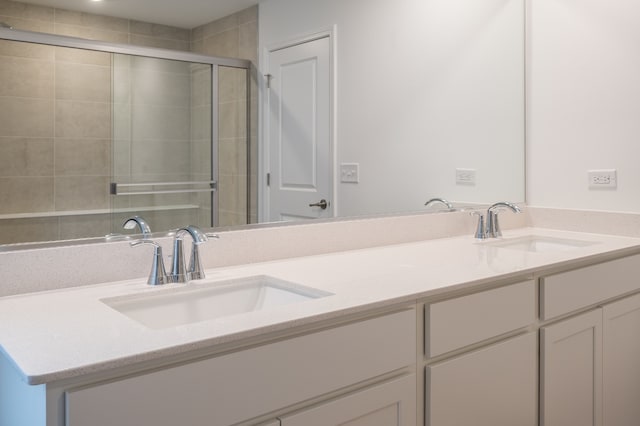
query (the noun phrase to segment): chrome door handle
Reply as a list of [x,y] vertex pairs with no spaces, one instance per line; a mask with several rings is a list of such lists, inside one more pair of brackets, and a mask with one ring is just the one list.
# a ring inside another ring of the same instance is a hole
[[324,199],[323,199],[316,203],[309,204],[309,207],[319,207],[323,210],[325,210],[328,206],[328,202]]

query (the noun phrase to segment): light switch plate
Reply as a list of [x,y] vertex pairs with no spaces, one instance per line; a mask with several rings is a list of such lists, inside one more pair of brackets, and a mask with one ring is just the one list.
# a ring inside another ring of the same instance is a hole
[[342,183],[359,183],[359,163],[341,163],[340,168],[340,178]]

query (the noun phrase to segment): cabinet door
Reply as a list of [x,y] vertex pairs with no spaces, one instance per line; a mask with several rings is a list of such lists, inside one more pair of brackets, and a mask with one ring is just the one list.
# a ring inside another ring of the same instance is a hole
[[426,425],[431,426],[465,426],[469,425],[512,426],[537,426],[537,333],[533,332],[426,367]]
[[541,329],[541,410],[542,426],[566,426],[570,425],[591,426],[602,426],[602,355],[602,309],[597,309]]
[[65,395],[67,426],[98,426],[131,425],[173,426],[181,424],[186,415],[189,419],[189,426],[225,426],[248,420],[311,399],[414,364],[416,355],[416,311],[411,309],[276,342],[244,350],[169,368],[67,391]]
[[636,295],[608,305],[603,308],[603,409],[604,425],[609,426],[636,426],[640,424],[640,295]]
[[415,375],[411,374],[328,402],[303,411],[279,418],[282,426],[416,426],[416,382]]

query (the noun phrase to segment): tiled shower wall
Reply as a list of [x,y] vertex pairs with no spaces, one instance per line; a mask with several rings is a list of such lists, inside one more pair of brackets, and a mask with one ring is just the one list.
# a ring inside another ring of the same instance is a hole
[[[19,217],[0,220],[0,243],[51,240],[105,235],[110,232],[110,214],[62,216],[47,215],[47,212],[95,210],[108,212],[110,207],[108,188],[111,171],[112,108],[111,103],[111,56],[104,53],[2,41],[0,47],[0,108],[3,112],[0,124],[0,214]],[[141,22],[74,12],[4,0],[0,0],[0,20],[18,29],[143,45],[188,50],[191,31]],[[19,218],[21,213],[39,213],[43,217]]]
[[18,29],[78,37],[104,41],[180,50],[189,50],[190,42],[190,30],[131,20],[77,12],[5,0],[0,0],[0,20]]
[[[221,67],[219,78],[220,95],[219,102],[219,179],[218,184],[219,208],[219,226],[229,226],[257,222],[257,85],[254,77],[257,61],[258,6],[254,6],[221,19],[193,29],[191,45],[192,51],[209,55],[240,58],[250,60],[254,67],[249,71],[251,83],[249,87],[251,108],[247,118],[247,105],[248,99],[246,88],[247,73],[243,70]],[[247,119],[251,127],[250,138],[247,133]]]
[[[0,124],[0,217],[17,213],[109,209],[108,183],[110,179],[112,142],[110,94],[111,58],[106,54],[1,41],[0,49],[0,108],[8,113]],[[116,42],[183,50],[191,50],[223,56],[245,57],[255,62],[257,55],[257,7],[193,30],[189,30],[130,20],[80,13],[4,0],[0,0],[0,21],[21,29]],[[246,125],[238,125],[245,117],[246,95],[239,86],[232,85],[222,90],[221,119],[221,185],[228,190],[221,191],[221,225],[247,223],[246,179],[256,180],[257,139],[252,137],[253,163],[249,167],[239,157],[243,145],[246,153]],[[111,231],[110,214],[98,215],[49,216],[0,220],[0,243],[52,240],[104,235]],[[191,151],[192,158],[206,159],[206,137],[198,138]],[[191,177],[197,180],[206,175],[205,169],[194,163]],[[192,117],[191,131],[203,128],[197,117]],[[236,70],[228,80],[224,70],[221,82],[238,81]],[[251,101],[257,112],[257,94],[254,83]],[[249,213],[255,221],[257,202],[252,202]],[[207,107],[206,102],[196,106],[192,87],[191,107]],[[253,184],[252,200],[258,201]],[[257,114],[252,113],[253,128]],[[98,79],[88,74],[99,73]]]

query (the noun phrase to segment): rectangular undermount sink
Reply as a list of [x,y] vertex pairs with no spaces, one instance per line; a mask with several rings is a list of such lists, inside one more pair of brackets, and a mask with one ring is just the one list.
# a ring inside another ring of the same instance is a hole
[[571,250],[596,244],[594,241],[589,241],[568,239],[540,236],[526,236],[511,239],[507,239],[489,243],[488,244],[495,247],[532,252],[558,252]]
[[256,311],[265,310],[280,306],[302,302],[331,295],[330,293],[264,275],[205,283],[189,284],[173,289],[160,289],[156,292],[102,299],[101,302],[130,318],[150,328],[161,329]]

